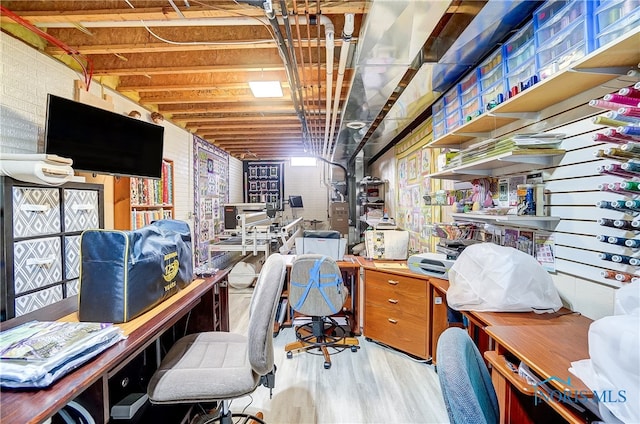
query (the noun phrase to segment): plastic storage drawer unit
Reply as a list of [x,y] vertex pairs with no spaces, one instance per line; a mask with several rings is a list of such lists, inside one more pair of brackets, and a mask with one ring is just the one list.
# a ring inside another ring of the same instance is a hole
[[466,123],[467,122],[480,115],[484,112],[482,105],[480,96],[476,96],[470,101],[463,105],[461,110],[463,119]]
[[539,81],[535,57],[523,64],[518,68],[512,71],[508,72],[506,80],[507,80],[507,87],[506,94],[510,98],[532,86]]
[[598,48],[605,45],[637,27],[640,26],[640,1],[636,0],[619,0],[615,1],[602,1],[594,13],[594,20],[595,42],[594,48]]
[[446,132],[450,132],[457,128],[461,125],[462,121],[461,113],[460,108],[458,108],[451,113],[446,115]]
[[454,85],[451,89],[447,91],[443,97],[444,98],[445,112],[448,115],[455,111],[459,111],[461,105],[459,91],[459,85]]
[[440,120],[436,120],[436,116],[434,115],[432,123],[433,123],[433,138],[434,140],[439,138],[445,135],[446,133],[446,124],[443,115]]
[[537,50],[536,54],[540,78],[544,79],[567,67],[572,63],[580,59],[593,50],[593,38],[592,11],[594,0],[574,0],[572,1],[557,1],[545,4],[534,13],[534,28]]
[[480,89],[483,91],[493,86],[498,82],[503,80],[505,75],[503,55],[502,48],[496,50],[484,61],[479,65],[478,70],[480,74]]
[[463,78],[458,85],[458,89],[460,94],[460,101],[463,106],[468,103],[478,98],[480,93],[479,80],[478,70],[474,68],[474,69]]
[[506,72],[512,72],[530,60],[535,56],[535,49],[533,23],[531,21],[523,27],[503,45],[503,52],[506,64]]
[[481,98],[482,106],[485,111],[489,111],[509,98],[506,92],[505,79],[500,79],[502,80],[498,81],[493,85],[482,91]]
[[487,111],[504,101],[508,97],[505,97],[505,65],[503,50],[500,48],[492,53],[486,60],[482,62],[478,68],[480,75],[481,98],[480,101],[482,110]]

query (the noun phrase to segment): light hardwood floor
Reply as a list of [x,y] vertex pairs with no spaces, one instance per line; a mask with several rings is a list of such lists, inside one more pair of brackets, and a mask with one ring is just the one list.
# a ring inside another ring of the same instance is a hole
[[[403,354],[359,337],[361,348],[355,353],[347,349],[332,356],[332,366],[328,371],[323,368],[323,356],[306,353],[296,353],[288,360],[284,351],[285,344],[296,339],[292,328],[284,328],[274,340],[275,360],[277,368],[273,398],[269,400],[269,390],[261,386],[254,391],[251,405],[249,397],[235,400],[231,406],[234,411],[263,412],[265,421],[271,424],[352,423],[449,423],[442,397],[437,375],[433,366],[412,359]],[[230,326],[232,332],[246,333],[248,321],[248,307],[252,289],[230,289]]]

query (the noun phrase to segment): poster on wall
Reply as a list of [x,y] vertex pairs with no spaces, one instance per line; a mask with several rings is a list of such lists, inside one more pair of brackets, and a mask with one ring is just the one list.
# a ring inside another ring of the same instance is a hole
[[228,191],[229,157],[227,153],[195,135],[193,136],[194,162],[194,234],[193,247],[196,267],[202,265],[209,257],[208,247],[223,230],[223,205],[228,202],[229,195]]

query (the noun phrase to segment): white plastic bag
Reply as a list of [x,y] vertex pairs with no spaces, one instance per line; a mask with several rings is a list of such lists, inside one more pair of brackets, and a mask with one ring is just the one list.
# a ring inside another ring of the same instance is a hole
[[555,286],[549,274],[533,257],[513,248],[500,246],[492,243],[478,243],[465,248],[449,271],[450,286],[447,292],[447,301],[450,307],[456,310],[509,312],[555,312],[563,306]]
[[598,399],[601,416],[607,422],[614,422],[605,419],[607,412],[612,413],[622,423],[636,423],[640,422],[640,359],[640,283],[636,282],[620,288],[616,293],[615,315],[604,317],[595,321],[590,325],[588,337],[590,359],[573,362],[570,371],[581,379],[593,391],[597,394],[593,397]]

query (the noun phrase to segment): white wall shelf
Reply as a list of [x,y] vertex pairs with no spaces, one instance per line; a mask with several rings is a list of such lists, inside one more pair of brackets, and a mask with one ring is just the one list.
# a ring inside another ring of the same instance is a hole
[[530,167],[524,166],[532,170],[544,166],[549,166],[553,164],[555,160],[563,155],[565,151],[561,149],[519,149],[478,160],[467,164],[440,171],[429,175],[429,177],[438,179],[459,180],[468,180],[479,177],[494,177],[504,174],[504,167],[515,164],[522,164],[531,165]]
[[494,215],[475,213],[452,213],[451,216],[455,221],[466,221],[492,223],[496,225],[526,227],[541,229],[552,230],[560,220],[560,217],[546,216],[531,216],[509,215]]

